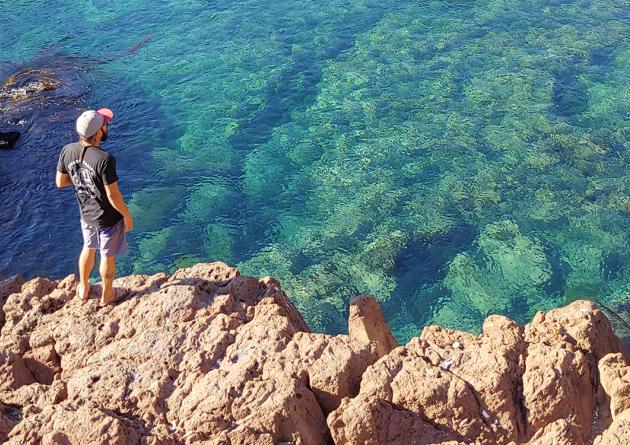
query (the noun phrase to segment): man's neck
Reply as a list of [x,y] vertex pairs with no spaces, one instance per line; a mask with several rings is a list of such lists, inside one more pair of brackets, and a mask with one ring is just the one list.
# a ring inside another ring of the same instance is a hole
[[93,144],[83,141],[79,141],[80,145],[84,147],[93,147],[100,148],[99,144],[97,143],[93,143]]

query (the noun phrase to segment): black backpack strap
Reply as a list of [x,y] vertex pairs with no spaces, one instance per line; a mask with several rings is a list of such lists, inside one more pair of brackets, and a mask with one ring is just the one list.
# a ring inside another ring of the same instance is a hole
[[88,145],[90,146],[84,146],[80,157],[80,162],[82,163],[86,152],[88,148],[94,147],[96,148],[100,148],[100,147],[92,145]]
[[85,146],[85,148],[84,146],[81,154],[80,157],[80,163],[82,163],[84,158],[84,156],[86,152],[89,147],[87,146]]

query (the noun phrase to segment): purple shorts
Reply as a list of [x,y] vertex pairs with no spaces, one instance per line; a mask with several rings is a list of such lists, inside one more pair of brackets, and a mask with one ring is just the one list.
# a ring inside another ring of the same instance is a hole
[[102,256],[108,257],[121,255],[127,252],[127,247],[126,234],[124,228],[124,219],[122,219],[113,226],[106,228],[101,228],[88,224],[81,219],[82,232],[84,241],[84,247],[98,249]]

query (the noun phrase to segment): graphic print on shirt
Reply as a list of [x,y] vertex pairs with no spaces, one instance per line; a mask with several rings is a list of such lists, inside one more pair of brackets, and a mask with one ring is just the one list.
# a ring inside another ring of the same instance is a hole
[[97,198],[97,189],[94,180],[96,173],[93,168],[86,163],[78,160],[75,160],[68,165],[68,169],[77,194],[87,195],[91,198]]

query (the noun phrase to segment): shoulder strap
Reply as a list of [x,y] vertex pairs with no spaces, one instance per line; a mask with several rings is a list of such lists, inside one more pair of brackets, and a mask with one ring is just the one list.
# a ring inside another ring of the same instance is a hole
[[99,147],[91,145],[87,146],[84,146],[80,157],[80,163],[82,163],[86,152],[88,148],[92,147],[99,148]]
[[88,148],[87,146],[85,147],[83,147],[82,152],[80,156],[80,163],[82,163],[83,162],[84,156]]

